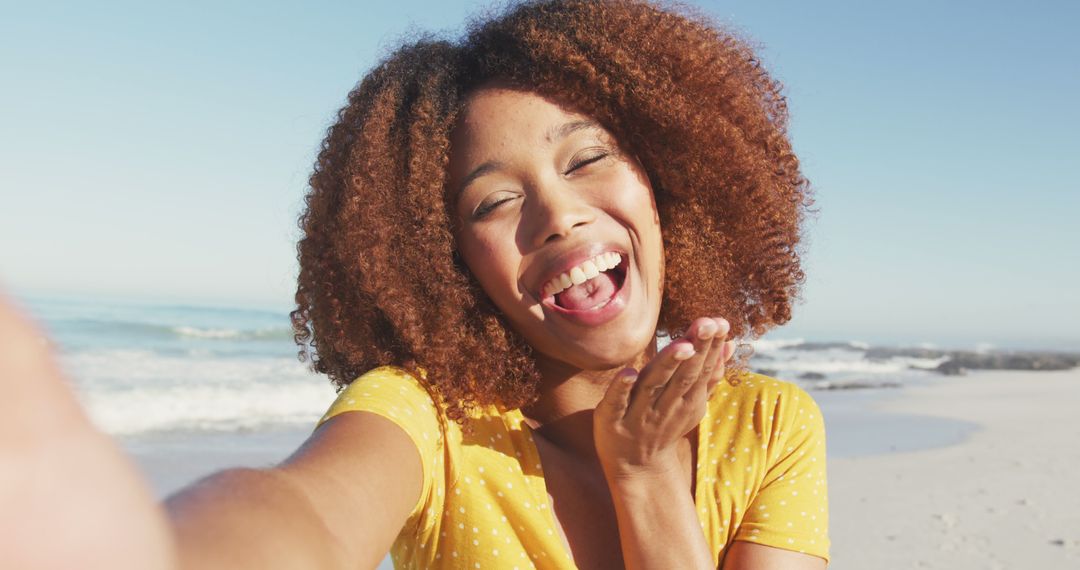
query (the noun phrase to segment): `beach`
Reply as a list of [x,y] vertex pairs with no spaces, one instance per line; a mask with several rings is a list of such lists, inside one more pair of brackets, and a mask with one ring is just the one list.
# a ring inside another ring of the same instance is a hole
[[[977,424],[962,442],[918,451],[894,451],[847,457],[830,456],[828,466],[833,567],[838,570],[927,568],[954,569],[1067,569],[1080,567],[1080,496],[1076,489],[1080,464],[1080,420],[1076,417],[1080,400],[1080,369],[1046,372],[982,371],[906,387],[870,405],[883,419],[898,414]],[[872,421],[865,427],[884,441],[903,438],[903,434],[879,432]],[[823,406],[828,423],[830,412]]]
[[[833,569],[945,568],[1080,568],[1080,500],[1071,485],[1080,462],[1080,424],[1073,410],[1080,401],[1080,355],[879,345],[852,340],[823,342],[812,339],[773,337],[756,341],[752,367],[763,374],[798,383],[818,401],[826,421]],[[93,421],[132,456],[160,499],[211,473],[231,467],[270,467],[286,459],[307,437],[336,394],[328,381],[297,361],[286,314],[280,311],[168,304],[112,303],[62,299],[41,299],[31,305],[56,343],[61,363]]]
[[[1080,369],[1047,372],[979,371],[962,376],[933,376],[892,389],[811,391],[825,414],[829,440],[828,469],[832,549],[832,570],[934,568],[955,570],[1028,568],[1063,569],[1080,567],[1080,497],[1075,488],[1080,460],[1080,422],[1075,418],[1080,397]],[[229,466],[269,466],[285,458],[308,435],[308,430],[296,428],[231,434],[175,433],[123,440],[124,446],[136,459],[161,497],[204,475]],[[379,569],[392,568],[387,558]]]

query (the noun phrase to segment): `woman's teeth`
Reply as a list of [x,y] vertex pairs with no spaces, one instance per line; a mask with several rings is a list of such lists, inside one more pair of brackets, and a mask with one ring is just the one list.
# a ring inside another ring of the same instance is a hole
[[607,252],[584,262],[548,282],[543,288],[543,298],[556,295],[574,285],[579,285],[603,272],[618,266],[621,261],[621,255],[615,252]]

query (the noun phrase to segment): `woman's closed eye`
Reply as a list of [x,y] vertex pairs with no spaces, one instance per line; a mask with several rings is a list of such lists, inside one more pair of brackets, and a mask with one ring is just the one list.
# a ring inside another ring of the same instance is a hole
[[484,217],[494,209],[503,203],[514,199],[513,195],[497,199],[496,199],[480,204],[476,209],[473,215],[474,219],[481,219]]
[[610,156],[609,152],[602,150],[602,151],[590,153],[581,158],[575,158],[566,172],[568,174],[589,165],[600,161]]
[[[564,174],[570,174],[581,169],[610,157],[611,153],[605,149],[593,149],[588,151],[581,157],[575,157]],[[505,202],[512,200],[517,196],[504,196],[504,197],[491,200],[480,204],[473,213],[473,218],[477,220],[481,219]]]

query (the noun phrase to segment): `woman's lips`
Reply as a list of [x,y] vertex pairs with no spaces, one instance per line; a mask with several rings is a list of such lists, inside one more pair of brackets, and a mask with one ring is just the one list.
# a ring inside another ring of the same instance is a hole
[[559,316],[574,323],[587,326],[595,326],[603,324],[613,319],[621,313],[627,306],[631,291],[631,273],[628,258],[616,269],[622,270],[624,276],[613,295],[606,301],[593,308],[582,310],[570,310],[556,304],[552,295],[542,300],[542,306]]
[[591,260],[604,253],[614,253],[619,255],[621,264],[628,258],[628,254],[612,243],[602,243],[598,242],[577,247],[560,255],[552,262],[548,264],[548,271],[544,272],[535,290],[537,298],[543,299],[546,295],[546,286],[554,279],[563,274],[569,274],[574,267],[578,267],[586,261]]

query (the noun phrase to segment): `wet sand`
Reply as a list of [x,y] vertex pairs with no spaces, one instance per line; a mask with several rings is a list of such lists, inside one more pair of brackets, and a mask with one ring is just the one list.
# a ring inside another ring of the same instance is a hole
[[[1077,491],[1080,462],[1080,369],[1057,372],[988,371],[946,378],[900,390],[869,405],[870,412],[939,418],[978,425],[962,441],[934,449],[890,451],[868,455],[830,456],[828,467],[833,568],[838,570],[912,568],[969,569],[1080,568],[1080,495]],[[874,437],[903,439],[902,434],[879,433],[871,426]],[[835,426],[828,426],[830,439],[842,439]],[[920,428],[900,423],[892,427],[897,430]]]

